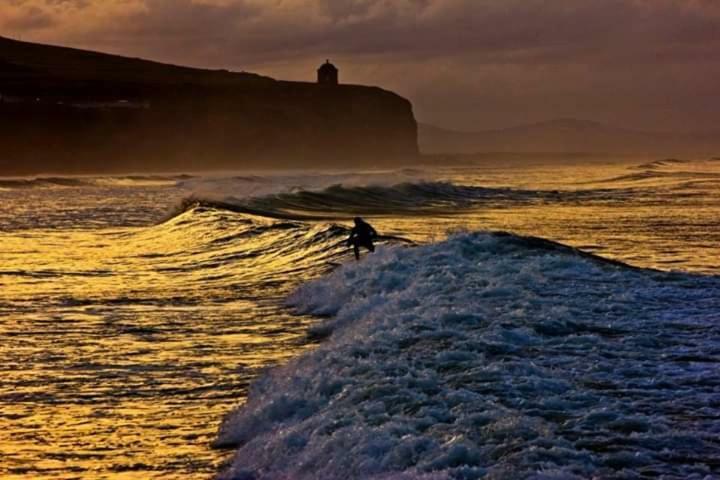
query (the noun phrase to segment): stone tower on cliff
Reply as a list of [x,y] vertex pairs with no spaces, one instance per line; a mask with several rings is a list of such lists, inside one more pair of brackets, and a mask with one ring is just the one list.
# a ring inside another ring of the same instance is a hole
[[338,85],[339,81],[339,71],[328,59],[325,64],[321,65],[317,72],[318,74],[318,84],[325,85]]

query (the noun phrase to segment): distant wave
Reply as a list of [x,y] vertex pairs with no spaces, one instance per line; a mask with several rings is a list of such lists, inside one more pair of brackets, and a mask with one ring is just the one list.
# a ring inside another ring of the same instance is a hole
[[200,205],[204,207],[225,209],[237,212],[278,218],[302,220],[317,219],[331,219],[356,215],[371,215],[394,214],[414,215],[452,213],[460,209],[468,208],[489,202],[516,202],[529,201],[536,197],[536,193],[511,190],[464,186],[459,186],[443,182],[422,182],[420,183],[404,183],[391,186],[362,186],[346,187],[342,185],[334,185],[319,191],[300,191],[240,199],[230,198],[223,201],[206,200],[193,198],[186,199],[180,207],[180,211]]
[[16,179],[0,179],[0,188],[11,189],[22,189],[44,187],[77,187],[90,185],[92,183],[78,178],[68,177],[39,177],[41,178],[25,179],[20,178]]
[[242,198],[261,197],[284,193],[290,193],[302,191],[320,191],[334,185],[342,185],[346,188],[369,185],[384,186],[390,186],[399,184],[421,182],[429,173],[425,171],[416,169],[404,169],[389,171],[349,172],[314,172],[310,175],[306,172],[290,171],[285,171],[274,173],[221,176],[212,175],[205,177],[199,177],[180,182],[179,187],[192,192],[195,196],[203,198],[226,198],[231,197]]
[[179,185],[186,181],[195,178],[194,176],[185,174],[178,174],[176,175],[134,175],[120,176],[98,177],[93,180],[93,184],[101,186],[130,186],[140,186],[175,185]]
[[699,167],[707,163],[700,161],[693,161],[670,158],[645,163],[629,167],[630,173],[609,178],[579,183],[584,185],[593,184],[636,183],[643,182],[646,184],[653,181],[660,181],[664,184],[691,180],[711,180],[720,179],[720,173],[714,169],[704,170]]
[[636,166],[633,168],[640,170],[651,170],[673,165],[687,163],[689,161],[672,158],[668,158],[668,159],[652,161],[653,162],[644,163]]
[[720,407],[712,398],[718,386],[720,278],[646,271],[613,264],[552,242],[503,234],[474,233],[455,236],[444,242],[410,249],[385,248],[362,262],[345,265],[329,275],[301,286],[287,301],[300,313],[329,317],[320,327],[333,334],[318,349],[270,371],[253,384],[247,403],[224,420],[216,445],[238,447],[233,462],[219,475],[219,479],[449,479],[510,478],[561,479],[661,476],[676,478],[708,478],[718,474]]
[[76,177],[48,177],[26,178],[0,178],[0,189],[21,189],[44,188],[63,187],[67,188],[74,187],[108,186],[137,186],[148,185],[169,184],[173,185],[179,182],[187,180],[194,177],[187,175],[181,174],[179,175],[143,175]]
[[600,181],[591,182],[594,183],[634,182],[649,180],[677,180],[710,179],[720,179],[720,173],[710,172],[678,171],[671,171],[667,172],[651,169],[635,173],[615,177]]
[[189,197],[179,206],[178,213],[197,206],[230,210],[237,212],[277,218],[299,220],[330,220],[358,215],[449,215],[472,208],[497,208],[538,203],[606,200],[615,197],[622,200],[631,192],[620,189],[600,189],[573,191],[527,190],[457,185],[447,182],[420,182],[381,186],[352,186],[335,185],[318,191],[305,190],[247,198],[228,198],[223,201]]

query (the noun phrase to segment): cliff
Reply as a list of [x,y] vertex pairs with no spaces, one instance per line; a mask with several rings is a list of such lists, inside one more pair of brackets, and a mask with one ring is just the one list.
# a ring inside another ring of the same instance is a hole
[[321,167],[382,166],[401,163],[418,156],[416,123],[408,100],[380,88],[348,85],[322,86],[311,83],[279,81],[253,74],[196,69],[73,49],[22,42],[0,38],[0,175],[58,172],[73,173],[135,171],[230,169],[248,167]]

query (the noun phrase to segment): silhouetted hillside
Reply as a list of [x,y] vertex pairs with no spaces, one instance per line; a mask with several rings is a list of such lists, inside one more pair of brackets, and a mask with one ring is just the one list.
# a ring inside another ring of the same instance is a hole
[[311,83],[278,81],[250,73],[197,69],[74,49],[21,42],[0,37],[0,152],[0,175],[45,172],[97,172],[139,170],[177,170],[257,167],[350,166],[358,163],[382,165],[404,161],[417,155],[417,127],[410,103],[398,95],[375,87],[353,86],[321,86]]
[[643,132],[611,127],[596,122],[572,119],[560,119],[545,122],[504,129],[469,132],[459,132],[421,124],[419,128],[419,141],[421,152],[427,154],[449,153],[454,154],[466,154],[482,152],[543,152],[572,153],[576,152],[648,155],[712,155],[720,151],[720,132],[684,134]]

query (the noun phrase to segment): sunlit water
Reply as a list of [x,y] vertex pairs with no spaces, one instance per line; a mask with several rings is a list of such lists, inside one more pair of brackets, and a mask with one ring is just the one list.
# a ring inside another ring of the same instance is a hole
[[[424,243],[442,240],[452,231],[501,230],[547,238],[636,266],[710,274],[720,273],[720,162],[666,163],[643,165],[628,164],[518,168],[482,167],[355,174],[260,174],[252,176],[92,178],[0,181],[0,369],[0,477],[11,478],[205,478],[215,473],[229,452],[210,448],[223,416],[244,401],[249,384],[261,371],[315,346],[305,335],[315,318],[291,314],[283,300],[302,282],[319,277],[349,258],[344,242],[348,220],[357,214],[368,218],[382,234]],[[400,239],[387,239],[385,243],[405,243]]]

